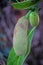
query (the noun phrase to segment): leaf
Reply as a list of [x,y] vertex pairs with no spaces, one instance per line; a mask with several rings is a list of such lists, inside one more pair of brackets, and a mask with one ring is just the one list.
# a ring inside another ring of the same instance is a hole
[[37,5],[35,4],[39,2],[39,0],[34,0],[36,1],[26,1],[15,3],[10,4],[16,9],[27,9],[31,7],[33,7],[33,5]]
[[28,37],[28,44],[26,56],[25,58],[29,55],[31,47],[31,44],[33,37],[36,27],[32,28],[33,29],[29,32]]
[[27,32],[27,36],[30,32],[30,31],[29,29]]
[[18,56],[16,55],[13,48],[12,48],[8,57],[7,64],[8,65],[13,65],[15,61],[16,61],[15,65],[17,62]]
[[21,56],[19,56],[19,58],[17,62],[17,65],[23,65],[24,59],[25,59],[25,55]]
[[25,55],[19,56],[16,55],[13,48],[11,50],[8,58],[7,65],[23,65],[24,62],[28,55],[29,55],[30,51],[31,44],[34,33],[35,29],[35,26],[28,34],[28,44],[27,53]]

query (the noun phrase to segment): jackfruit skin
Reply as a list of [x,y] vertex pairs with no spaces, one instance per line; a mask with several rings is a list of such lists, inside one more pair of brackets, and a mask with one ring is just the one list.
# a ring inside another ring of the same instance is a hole
[[34,27],[38,25],[39,23],[39,17],[38,13],[34,11],[35,12],[31,12],[29,16],[29,20],[32,27]]
[[19,56],[25,54],[27,50],[27,46],[28,42],[27,37],[28,23],[28,21],[24,16],[20,18],[17,23],[14,30],[13,43],[13,47],[16,54],[17,55]]

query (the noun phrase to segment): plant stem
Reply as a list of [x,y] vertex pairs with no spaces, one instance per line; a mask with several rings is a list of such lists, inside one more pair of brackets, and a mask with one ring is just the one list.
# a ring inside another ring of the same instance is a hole
[[26,19],[27,17],[28,19],[31,12],[31,10],[25,15]]

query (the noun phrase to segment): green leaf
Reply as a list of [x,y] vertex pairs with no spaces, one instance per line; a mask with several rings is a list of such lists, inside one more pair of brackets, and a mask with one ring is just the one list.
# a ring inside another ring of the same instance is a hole
[[39,2],[39,0],[34,0],[36,1],[26,1],[15,3],[10,4],[16,9],[27,9],[33,7],[33,5],[37,5],[35,4]]
[[25,59],[25,55],[21,56],[19,56],[19,58],[17,62],[17,65],[23,65]]
[[31,47],[31,45],[34,34],[36,27],[32,28],[33,29],[29,32],[28,37],[28,43],[27,52],[25,58],[29,55]]
[[16,64],[15,60],[16,62],[18,58],[18,57],[15,53],[13,48],[12,48],[8,57],[7,64],[8,65],[14,65],[14,61],[15,63]]
[[25,60],[29,54],[30,52],[31,44],[34,33],[36,27],[34,27],[28,34],[28,42],[27,53],[25,55],[19,56],[16,55],[13,48],[11,50],[7,61],[7,65],[23,65],[23,64]]

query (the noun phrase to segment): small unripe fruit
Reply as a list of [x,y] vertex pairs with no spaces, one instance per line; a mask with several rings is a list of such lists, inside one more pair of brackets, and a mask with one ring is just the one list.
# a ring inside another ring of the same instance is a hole
[[29,16],[30,23],[32,27],[37,26],[39,23],[39,17],[38,13],[34,11],[35,12],[31,12]]
[[14,32],[13,43],[13,47],[15,51],[16,55],[19,55],[17,56],[25,54],[27,50],[27,43],[28,45],[27,36],[28,25],[28,21],[24,16],[20,18],[17,23],[14,30]]

